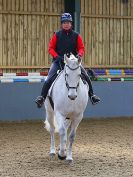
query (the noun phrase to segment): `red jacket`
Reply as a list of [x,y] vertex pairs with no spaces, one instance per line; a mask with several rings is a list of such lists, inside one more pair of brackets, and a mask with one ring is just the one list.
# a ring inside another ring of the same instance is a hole
[[[58,54],[56,51],[57,39],[56,34],[55,32],[51,39],[49,43],[48,52],[50,53],[53,58],[55,58],[59,55]],[[78,33],[77,44],[76,48],[77,50],[79,56],[80,54],[81,58],[84,54],[85,50],[83,41],[80,35]]]

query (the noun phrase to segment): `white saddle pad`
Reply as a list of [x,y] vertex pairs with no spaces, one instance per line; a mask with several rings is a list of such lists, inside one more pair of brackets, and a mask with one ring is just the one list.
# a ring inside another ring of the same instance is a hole
[[[50,96],[51,98],[52,94],[52,90],[54,85],[58,79],[61,74],[62,74],[63,70],[58,74],[58,75],[52,84],[48,92],[48,96]],[[57,70],[57,72],[58,72],[58,71]]]

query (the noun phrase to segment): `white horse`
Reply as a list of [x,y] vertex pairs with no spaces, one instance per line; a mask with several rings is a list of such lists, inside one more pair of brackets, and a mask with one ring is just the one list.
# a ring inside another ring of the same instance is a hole
[[[45,104],[46,113],[47,117],[45,122],[46,128],[50,133],[51,137],[51,141],[50,154],[52,156],[56,154],[55,145],[54,135],[56,128],[58,132],[60,137],[60,144],[59,149],[58,156],[61,160],[66,159],[66,161],[71,162],[73,161],[72,154],[72,145],[74,141],[76,130],[83,117],[83,113],[87,105],[88,99],[88,85],[84,83],[83,82],[81,78],[81,60],[76,58],[75,56],[71,54],[69,58],[65,55],[64,54],[64,59],[65,65],[64,69],[56,80],[53,86],[51,91],[51,95],[54,105],[54,111],[53,108],[52,108],[48,98],[46,99]],[[69,127],[70,125],[70,133],[68,139],[68,143],[67,140],[67,131]]]

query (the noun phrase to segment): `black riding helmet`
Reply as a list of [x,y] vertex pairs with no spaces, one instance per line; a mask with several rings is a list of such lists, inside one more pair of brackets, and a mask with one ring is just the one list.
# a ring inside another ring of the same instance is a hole
[[73,22],[72,17],[70,13],[64,13],[63,15],[62,13],[61,19],[61,23],[68,21],[68,22],[72,22],[72,20]]

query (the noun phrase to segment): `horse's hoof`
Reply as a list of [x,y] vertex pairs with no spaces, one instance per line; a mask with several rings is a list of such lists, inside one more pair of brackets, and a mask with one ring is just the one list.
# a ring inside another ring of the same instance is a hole
[[61,160],[65,160],[66,158],[66,156],[63,156],[63,157],[58,154],[58,158]]
[[48,154],[51,156],[49,157],[55,157],[55,155],[57,154],[53,153]]
[[66,159],[67,164],[71,164],[69,165],[73,164],[73,159]]
[[56,154],[54,153],[50,153],[49,156],[49,160],[55,160],[56,158]]

